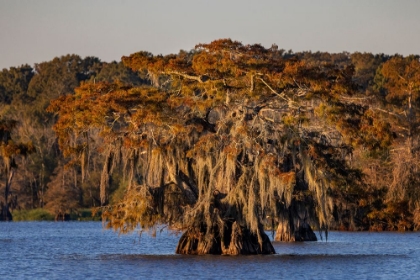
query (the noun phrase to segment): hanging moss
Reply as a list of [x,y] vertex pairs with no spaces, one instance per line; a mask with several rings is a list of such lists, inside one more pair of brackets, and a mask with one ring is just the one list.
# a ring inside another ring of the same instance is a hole
[[[337,111],[337,94],[351,94],[351,78],[334,69],[313,67],[297,59],[288,59],[258,45],[248,46],[229,40],[218,40],[209,44],[202,44],[189,56],[155,56],[144,52],[123,58],[124,64],[135,70],[148,71],[155,85],[133,89],[116,84],[98,83],[94,85],[85,84],[77,90],[79,100],[69,99],[64,102],[67,106],[85,105],[77,115],[67,108],[63,108],[56,128],[59,133],[61,146],[65,148],[69,141],[68,131],[87,131],[100,128],[104,141],[103,151],[105,155],[101,184],[105,191],[109,172],[123,166],[121,171],[130,182],[126,194],[120,203],[106,206],[103,213],[109,227],[126,233],[140,225],[145,231],[163,223],[184,231],[176,252],[187,254],[267,254],[275,252],[262,226],[269,218],[279,223],[278,234],[281,240],[314,240],[310,224],[327,231],[332,215],[332,203],[327,190],[336,188],[346,181],[346,162],[340,159],[346,146],[345,135],[340,132],[347,123],[327,123],[323,114],[310,118],[306,115],[314,111],[314,106],[322,103],[325,111],[337,118],[346,114],[344,105]],[[87,107],[90,112],[98,112],[98,116],[86,114]],[[158,82],[165,79],[165,86]],[[346,127],[347,131],[358,127]]]

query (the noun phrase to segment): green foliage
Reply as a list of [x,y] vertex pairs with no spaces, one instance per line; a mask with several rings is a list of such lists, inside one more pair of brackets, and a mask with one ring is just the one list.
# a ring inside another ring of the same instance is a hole
[[113,191],[110,197],[110,202],[111,204],[115,204],[122,200],[127,190],[128,184],[128,182],[121,181],[118,187],[115,191]]
[[96,74],[100,67],[100,60],[94,57],[87,57],[83,59],[77,55],[68,55],[60,57],[56,57],[52,61],[44,62],[35,65],[35,72],[36,74],[30,82],[27,94],[31,101],[31,111],[44,122],[47,117],[45,110],[51,100],[63,95],[68,94],[73,92],[75,87],[77,87],[81,82],[89,79]]
[[128,85],[137,86],[147,83],[147,79],[144,74],[142,79],[140,73],[136,73],[129,68],[124,66],[122,62],[116,62],[114,61],[110,63],[103,63],[98,74],[94,76],[91,76],[90,81],[95,82],[110,82],[110,83],[119,81],[124,84]]
[[34,75],[34,71],[30,66],[26,64],[19,67],[12,67],[9,69],[3,69],[3,71],[0,71],[0,102],[2,103],[11,104],[12,100],[21,99],[25,99],[30,82]]
[[[49,211],[45,209],[41,208],[36,209],[26,210],[14,210],[12,213],[14,221],[54,221],[56,216]],[[94,214],[91,209],[78,209],[77,211],[71,212],[69,216],[69,220],[74,221],[101,221],[101,217],[100,213]]]
[[54,215],[50,213],[50,212],[46,210],[41,208],[36,208],[38,209],[26,210],[15,210],[12,212],[14,221],[54,221]]
[[363,53],[357,52],[352,54],[351,55],[351,61],[355,68],[355,74],[353,78],[355,82],[360,88],[360,90],[366,92],[367,94],[371,94],[375,91],[374,85],[375,87],[375,77],[377,69],[385,62],[390,58],[383,54],[379,54],[375,55],[370,53]]

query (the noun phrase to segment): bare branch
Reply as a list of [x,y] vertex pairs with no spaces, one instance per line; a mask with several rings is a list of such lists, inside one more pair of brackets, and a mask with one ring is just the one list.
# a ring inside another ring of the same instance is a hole
[[162,72],[163,74],[174,75],[178,75],[184,78],[197,81],[200,83],[203,83],[208,80],[203,80],[203,76],[194,76],[183,73],[176,71],[170,71],[168,72]]

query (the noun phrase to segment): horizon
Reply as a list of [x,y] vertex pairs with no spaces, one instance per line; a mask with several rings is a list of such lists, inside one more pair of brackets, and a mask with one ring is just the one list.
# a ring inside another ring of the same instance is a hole
[[76,54],[82,57],[93,56],[104,62],[120,61],[122,57],[140,51],[166,55],[184,50],[189,51],[198,43],[209,43],[214,40],[228,38],[247,44],[260,44],[266,47],[276,44],[283,50],[336,53],[355,52],[392,55],[396,54],[407,55],[420,53],[420,18],[416,15],[420,7],[420,2],[413,0],[394,1],[390,0],[352,1],[322,0],[315,3],[308,0],[301,0],[293,2],[285,1],[263,0],[256,5],[251,1],[214,1],[210,3],[204,1],[180,0],[176,2],[156,1],[141,1],[127,0],[119,2],[94,0],[87,2],[79,0],[69,2],[49,0],[39,1],[12,1],[0,0],[0,37],[3,42],[0,46],[0,69],[44,62],[69,54]]

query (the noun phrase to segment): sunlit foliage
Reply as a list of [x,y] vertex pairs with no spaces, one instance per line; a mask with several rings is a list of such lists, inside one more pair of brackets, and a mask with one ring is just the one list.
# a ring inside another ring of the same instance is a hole
[[90,132],[99,130],[104,142],[99,149],[105,157],[101,181],[101,196],[104,203],[110,174],[118,168],[125,174],[128,185],[125,197],[121,202],[105,207],[104,214],[109,227],[125,232],[135,229],[139,225],[144,229],[151,229],[160,224],[168,224],[172,227],[187,230],[180,241],[177,252],[198,254],[207,253],[237,254],[242,253],[270,253],[275,252],[263,230],[262,224],[272,219],[279,223],[279,238],[285,240],[304,240],[311,231],[309,223],[327,231],[332,218],[333,196],[347,186],[360,181],[360,174],[347,165],[346,159],[355,147],[368,137],[374,146],[380,146],[383,140],[367,135],[360,137],[358,133],[369,116],[367,108],[351,101],[351,96],[355,89],[352,80],[353,70],[352,66],[338,68],[331,64],[316,65],[307,63],[296,56],[284,56],[282,51],[274,47],[267,49],[260,45],[247,45],[228,39],[221,39],[208,44],[199,44],[190,52],[181,51],[178,55],[156,56],[143,51],[121,59],[124,64],[134,70],[147,73],[152,86],[134,87],[119,83],[86,83],[77,88],[74,95],[63,96],[51,103],[49,110],[60,115],[55,127],[63,153],[80,161],[83,167],[87,161],[91,145]]

